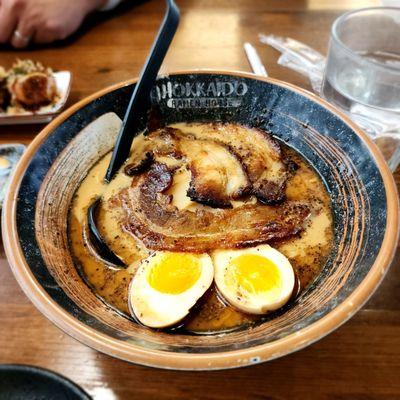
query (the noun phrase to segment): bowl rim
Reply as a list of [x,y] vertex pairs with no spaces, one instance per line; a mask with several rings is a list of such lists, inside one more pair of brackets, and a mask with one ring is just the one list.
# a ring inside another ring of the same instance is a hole
[[145,348],[110,337],[80,322],[55,302],[35,278],[24,256],[20,244],[16,221],[16,201],[20,185],[26,169],[36,151],[46,138],[52,134],[53,130],[73,114],[92,101],[112,91],[136,82],[137,78],[115,84],[86,97],[70,107],[62,113],[42,130],[29,145],[16,167],[7,192],[3,208],[2,236],[6,255],[14,276],[27,296],[38,309],[61,330],[81,342],[99,351],[123,360],[143,365],[169,369],[190,370],[208,370],[240,367],[274,359],[301,349],[324,337],[345,322],[358,311],[376,290],[389,268],[396,251],[399,234],[399,200],[394,178],[382,155],[373,141],[343,113],[327,102],[310,92],[295,85],[271,78],[267,78],[240,71],[229,71],[208,69],[179,71],[166,75],[216,74],[242,77],[271,83],[293,91],[319,104],[343,120],[362,140],[375,160],[382,177],[386,193],[387,208],[386,229],[380,250],[368,274],[346,299],[322,318],[297,332],[272,342],[244,349],[223,352],[195,354],[189,353],[176,353]]

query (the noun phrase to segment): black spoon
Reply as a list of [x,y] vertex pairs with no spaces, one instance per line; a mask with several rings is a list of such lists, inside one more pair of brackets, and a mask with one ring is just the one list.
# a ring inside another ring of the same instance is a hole
[[[149,55],[143,68],[130,100],[112,155],[104,180],[109,183],[127,158],[130,152],[132,142],[135,136],[139,134],[146,125],[151,105],[150,93],[155,83],[158,73],[178,26],[180,14],[178,8],[173,0],[167,0],[167,8],[165,16],[157,36],[154,42]],[[106,261],[117,266],[124,266],[122,260],[111,251],[105,243],[96,226],[96,210],[101,199],[97,199],[88,209],[88,226],[92,243],[102,258]]]

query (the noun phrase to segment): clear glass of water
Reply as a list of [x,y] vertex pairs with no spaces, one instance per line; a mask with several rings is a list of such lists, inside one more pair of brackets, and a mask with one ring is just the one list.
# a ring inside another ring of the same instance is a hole
[[400,8],[390,7],[375,7],[348,12],[337,19],[332,27],[331,37],[329,50],[322,89],[323,95],[329,101],[349,113],[352,118],[375,139],[383,137],[395,140],[398,134],[397,150],[392,146],[387,146],[393,150],[396,163],[400,160],[400,98]]

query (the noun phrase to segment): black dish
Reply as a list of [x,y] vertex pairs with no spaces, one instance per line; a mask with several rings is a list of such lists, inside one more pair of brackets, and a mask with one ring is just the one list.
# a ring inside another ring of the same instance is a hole
[[5,400],[91,400],[91,398],[84,390],[68,379],[60,375],[48,370],[34,366],[10,364],[0,365],[0,399]]

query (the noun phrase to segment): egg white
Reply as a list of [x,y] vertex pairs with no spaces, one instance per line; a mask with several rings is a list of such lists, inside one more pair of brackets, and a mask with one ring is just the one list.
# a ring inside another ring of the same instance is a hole
[[[215,282],[219,292],[230,304],[238,309],[251,314],[264,314],[270,311],[275,310],[283,306],[290,298],[294,289],[295,277],[293,269],[288,259],[280,252],[268,245],[260,245],[256,247],[238,250],[217,250],[212,253],[215,273]],[[254,254],[262,257],[272,262],[278,269],[281,282],[280,287],[275,287],[273,293],[271,290],[257,293],[250,293],[237,284],[231,285],[227,284],[226,279],[232,260],[244,254]]]
[[176,324],[189,314],[191,309],[209,288],[213,282],[214,270],[211,258],[208,254],[196,254],[195,256],[199,259],[201,271],[198,279],[192,286],[182,293],[176,294],[165,293],[158,291],[151,286],[148,281],[147,276],[152,267],[159,262],[160,262],[167,252],[160,251],[152,254],[147,259],[143,260],[131,282],[129,289],[128,300],[130,310],[133,316],[144,325],[154,328],[165,328]]

